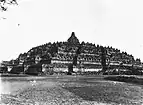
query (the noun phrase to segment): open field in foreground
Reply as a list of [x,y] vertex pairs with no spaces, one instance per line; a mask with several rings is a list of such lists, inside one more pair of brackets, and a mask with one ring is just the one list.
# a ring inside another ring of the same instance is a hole
[[17,105],[109,105],[107,104],[116,105],[142,105],[143,103],[143,85],[131,84],[123,82],[112,81],[108,80],[103,80],[104,76],[58,76],[40,77],[36,77],[32,76],[34,77],[1,77],[1,83],[0,81],[1,91],[1,99],[0,104]]

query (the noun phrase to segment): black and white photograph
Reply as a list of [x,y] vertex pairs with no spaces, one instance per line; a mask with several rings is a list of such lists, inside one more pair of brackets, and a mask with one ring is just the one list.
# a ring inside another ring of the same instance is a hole
[[143,0],[0,0],[0,76],[0,105],[143,105]]

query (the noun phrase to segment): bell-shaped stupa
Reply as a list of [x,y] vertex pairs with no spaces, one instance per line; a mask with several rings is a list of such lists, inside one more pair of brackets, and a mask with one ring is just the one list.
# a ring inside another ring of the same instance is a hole
[[77,37],[76,37],[74,32],[73,31],[70,37],[67,41],[69,44],[74,44],[75,45],[80,44],[80,43]]

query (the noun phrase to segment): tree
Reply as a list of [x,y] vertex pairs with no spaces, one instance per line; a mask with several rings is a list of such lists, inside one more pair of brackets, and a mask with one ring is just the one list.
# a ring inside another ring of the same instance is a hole
[[73,58],[73,65],[76,66],[77,64],[77,57],[79,56],[75,55]]
[[76,54],[73,59],[73,65],[75,65],[76,67],[77,63],[77,60],[78,56],[81,52],[81,45],[79,45],[78,50],[77,48]]
[[0,0],[0,7],[1,11],[7,11],[7,7],[8,9],[7,5],[16,5],[14,4],[18,5],[17,0]]
[[106,64],[106,49],[102,46],[100,46],[101,54],[101,60],[102,70],[104,73],[107,69]]
[[76,66],[77,64],[77,60],[78,56],[81,52],[81,48],[82,48],[80,44],[79,46],[74,57],[73,56],[73,60],[72,64],[69,64],[68,69],[68,74],[70,75],[73,71],[73,65]]

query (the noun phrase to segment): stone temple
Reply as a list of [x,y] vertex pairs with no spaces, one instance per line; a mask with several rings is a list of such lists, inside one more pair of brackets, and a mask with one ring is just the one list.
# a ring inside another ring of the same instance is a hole
[[[77,57],[77,64],[78,65],[74,66],[74,71],[98,71],[102,69],[101,60],[101,46],[97,45],[87,42],[85,43],[84,41],[80,43],[74,32],[72,32],[71,35],[67,41],[63,42],[49,43],[51,42],[35,47],[32,48],[27,52],[19,55],[18,58],[11,63],[7,64],[7,67],[11,67],[12,68],[16,66],[18,67],[22,66],[24,69],[25,72],[29,67],[37,70],[38,68],[43,71],[45,71],[51,69],[55,71],[68,71],[68,65],[73,63],[73,59],[76,55]],[[103,48],[106,49],[106,63],[109,69],[121,68],[122,69],[131,69],[133,66],[138,67],[142,67],[141,61],[138,59],[135,60],[133,56],[126,53],[127,52],[122,52],[118,49],[114,48],[108,46]],[[80,45],[80,52],[77,56],[77,51],[79,48]],[[31,68],[32,72],[34,71]],[[122,63],[122,67],[121,65]]]

